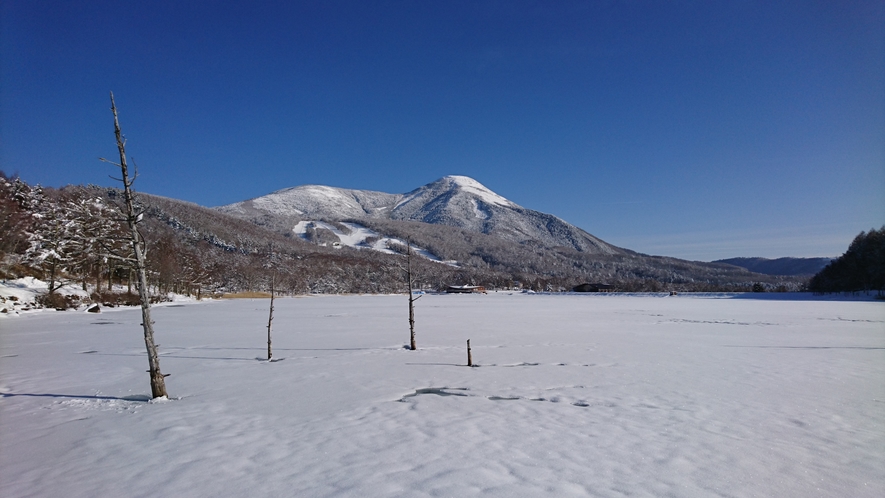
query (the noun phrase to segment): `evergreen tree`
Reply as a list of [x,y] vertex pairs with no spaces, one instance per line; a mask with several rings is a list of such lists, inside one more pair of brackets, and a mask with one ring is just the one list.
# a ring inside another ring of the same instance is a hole
[[810,280],[809,289],[815,292],[851,292],[876,290],[882,292],[885,288],[885,225],[878,230],[872,228],[868,233],[862,232],[853,240],[848,249],[842,256],[828,265]]

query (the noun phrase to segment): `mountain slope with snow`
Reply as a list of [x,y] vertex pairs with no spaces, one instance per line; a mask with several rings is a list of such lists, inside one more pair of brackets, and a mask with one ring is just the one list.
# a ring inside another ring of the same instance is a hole
[[216,208],[223,212],[242,217],[253,217],[268,213],[281,216],[295,216],[306,220],[321,219],[336,221],[366,218],[381,218],[451,226],[495,236],[519,243],[535,243],[550,247],[562,246],[585,252],[610,255],[625,252],[554,216],[525,208],[495,193],[474,179],[464,176],[447,176],[404,194],[395,194],[312,185],[307,185],[285,189],[254,199]]
[[[800,281],[783,277],[766,277],[729,265],[682,261],[671,258],[645,256],[626,250],[613,254],[583,252],[567,247],[546,247],[539,242],[521,244],[501,237],[452,226],[369,216],[347,221],[323,220],[296,214],[280,215],[250,207],[251,214],[231,215],[185,202],[141,193],[139,198],[146,210],[146,234],[156,245],[163,241],[164,249],[152,253],[165,255],[186,254],[182,268],[198,259],[212,276],[212,284],[226,291],[250,287],[249,267],[271,246],[290,256],[291,288],[300,292],[387,292],[398,287],[398,273],[385,271],[399,256],[389,252],[402,252],[402,241],[410,241],[416,253],[423,286],[438,289],[453,284],[474,283],[494,287],[505,287],[517,282],[535,289],[568,289],[582,282],[618,283],[622,290],[740,290],[760,281],[773,288],[783,285],[792,290],[799,289]],[[312,230],[307,230],[309,222],[314,222]]]
[[356,190],[317,185],[304,185],[280,190],[264,196],[216,208],[220,211],[237,216],[248,216],[268,212],[279,215],[313,218],[328,218],[333,219],[356,218],[368,216],[381,216],[401,199],[402,195],[362,190]]
[[524,208],[493,192],[472,178],[461,176],[447,176],[408,193],[391,212],[390,218],[453,226],[496,236],[518,242],[536,241],[547,246],[566,246],[585,252],[613,254],[621,251],[584,231],[552,215]]

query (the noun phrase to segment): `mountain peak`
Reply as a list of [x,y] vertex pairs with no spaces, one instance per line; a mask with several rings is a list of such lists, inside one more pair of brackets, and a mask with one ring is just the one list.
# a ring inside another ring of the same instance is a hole
[[512,202],[492,191],[476,180],[467,176],[453,175],[448,175],[433,183],[445,183],[460,190],[477,196],[486,203],[506,207],[516,207],[515,203]]

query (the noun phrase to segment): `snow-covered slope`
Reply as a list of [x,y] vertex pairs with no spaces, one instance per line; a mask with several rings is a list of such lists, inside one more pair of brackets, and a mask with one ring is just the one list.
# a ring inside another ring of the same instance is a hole
[[520,242],[534,240],[548,246],[567,246],[583,251],[607,254],[619,252],[616,248],[553,215],[527,209],[500,196],[473,179],[465,176],[447,176],[408,193],[391,211],[391,218],[437,224],[443,224],[498,236],[505,239]]
[[402,195],[362,190],[356,190],[316,185],[306,185],[283,189],[261,197],[216,208],[220,211],[230,214],[242,216],[249,216],[263,212],[268,212],[280,215],[313,218],[343,219],[370,216],[386,216],[386,212],[401,199]]
[[217,208],[223,212],[246,217],[264,213],[312,219],[340,220],[366,218],[384,218],[447,225],[492,235],[516,242],[533,241],[549,247],[564,246],[587,252],[606,254],[615,254],[623,251],[554,216],[525,208],[495,193],[474,179],[464,176],[447,176],[405,194],[396,194],[310,185],[284,189],[262,197]]
[[[406,241],[396,238],[383,236],[378,233],[359,224],[351,222],[340,222],[349,231],[346,233],[331,224],[319,221],[299,221],[293,229],[293,233],[309,241],[309,231],[319,229],[326,230],[338,238],[337,247],[345,246],[357,249],[369,249],[388,254],[401,254],[405,247]],[[455,261],[443,261],[438,257],[425,249],[412,244],[411,248],[414,254],[432,261],[457,266]],[[392,245],[402,246],[403,250],[397,251],[390,249]]]

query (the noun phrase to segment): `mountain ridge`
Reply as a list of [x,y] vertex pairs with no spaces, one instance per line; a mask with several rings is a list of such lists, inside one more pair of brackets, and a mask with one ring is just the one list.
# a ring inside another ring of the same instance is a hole
[[449,175],[403,194],[393,194],[375,191],[339,188],[320,185],[304,185],[282,189],[263,196],[214,208],[224,213],[247,218],[265,215],[296,216],[306,220],[312,218],[340,221],[378,218],[405,221],[417,221],[430,224],[451,226],[495,236],[515,242],[524,243],[534,242],[550,247],[564,246],[583,252],[612,255],[626,253],[624,249],[616,247],[553,215],[525,208],[499,195],[472,178],[458,175]]
[[773,259],[757,257],[738,257],[713,261],[713,263],[725,263],[744,268],[752,272],[769,275],[781,275],[796,276],[805,275],[809,276],[817,274],[828,264],[834,259],[830,258],[805,258],[785,257]]

